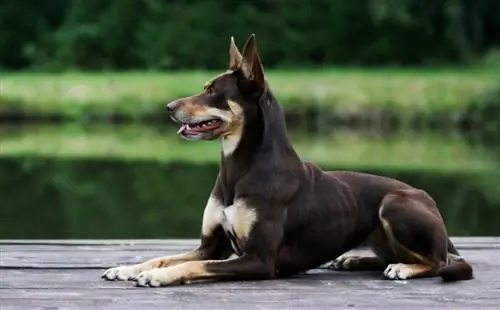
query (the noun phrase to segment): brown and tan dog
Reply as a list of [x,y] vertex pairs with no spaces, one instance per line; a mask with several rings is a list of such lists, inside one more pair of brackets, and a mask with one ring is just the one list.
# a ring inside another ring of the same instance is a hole
[[[187,140],[221,140],[220,170],[204,211],[200,245],[194,250],[176,255],[157,258],[139,264],[114,267],[105,271],[101,278],[109,280],[134,280],[138,286],[163,286],[203,280],[210,281],[264,279],[289,276],[306,271],[334,260],[331,268],[346,270],[380,270],[387,279],[406,279],[427,276],[441,276],[446,282],[473,278],[471,267],[459,254],[448,237],[445,225],[434,200],[424,191],[387,177],[347,171],[323,171],[313,163],[301,162],[288,137],[283,111],[273,94],[265,77],[253,33],[246,43],[242,55],[231,37],[229,69],[206,83],[201,93],[169,103],[166,108],[172,119],[181,124],[178,133]],[[375,253],[373,257],[338,257],[366,241]]]

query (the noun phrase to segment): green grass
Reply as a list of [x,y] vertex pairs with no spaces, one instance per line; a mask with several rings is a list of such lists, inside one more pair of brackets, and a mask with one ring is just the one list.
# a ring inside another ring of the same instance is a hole
[[[359,69],[330,69],[324,70],[267,71],[271,86],[281,103],[287,108],[292,108],[307,105],[334,109],[341,112],[354,113],[371,109],[375,110],[390,106],[403,114],[414,109],[420,109],[427,112],[450,111],[459,109],[472,98],[482,94],[498,85],[500,73],[481,69],[406,70],[388,69],[363,70]],[[193,71],[174,73],[136,72],[122,73],[71,73],[59,74],[37,73],[19,73],[5,74],[1,77],[0,110],[10,107],[16,107],[29,111],[43,113],[51,112],[69,116],[78,116],[90,111],[105,114],[112,112],[135,116],[158,113],[166,102],[178,97],[193,94],[201,90],[203,83],[217,72],[201,72]]]
[[[176,136],[174,129],[160,131],[149,127],[133,125],[124,127],[94,126],[84,131],[80,126],[45,126],[27,127],[15,131],[0,133],[0,156],[11,156],[34,155],[59,158],[113,158],[119,160],[141,160],[165,162],[174,161],[200,162],[218,162],[220,146],[218,141],[185,141]],[[365,168],[375,168],[436,169],[440,171],[486,171],[498,168],[498,164],[491,158],[486,150],[469,148],[459,137],[447,136],[402,134],[388,139],[372,134],[349,131],[339,131],[334,134],[314,136],[315,137],[292,133],[291,138],[299,154],[303,159],[331,166]]]

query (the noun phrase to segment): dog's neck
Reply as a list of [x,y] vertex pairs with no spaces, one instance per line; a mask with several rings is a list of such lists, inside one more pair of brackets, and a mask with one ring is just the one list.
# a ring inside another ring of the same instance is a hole
[[257,183],[262,177],[273,178],[275,174],[288,173],[302,169],[302,162],[293,147],[288,137],[283,111],[276,100],[272,96],[269,102],[259,103],[261,108],[258,116],[246,119],[242,135],[225,137],[222,141],[222,145],[219,177],[220,191],[225,205],[232,205],[235,193],[236,185],[243,178],[252,179]]
[[230,135],[222,138],[221,145],[222,161],[231,161],[248,163],[254,155],[258,155],[263,150],[266,152],[278,150],[282,154],[292,158],[295,157],[300,161],[296,153],[288,136],[283,110],[270,91],[266,96],[265,102],[261,103],[260,117],[254,120],[250,123],[245,123],[243,133],[239,135]]

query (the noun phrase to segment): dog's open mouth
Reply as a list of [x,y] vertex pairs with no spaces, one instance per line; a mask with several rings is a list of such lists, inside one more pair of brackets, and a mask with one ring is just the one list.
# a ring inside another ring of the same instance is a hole
[[208,120],[196,123],[183,123],[177,132],[178,134],[189,135],[207,132],[213,131],[222,127],[223,123],[221,120],[217,119],[211,119],[209,120]]

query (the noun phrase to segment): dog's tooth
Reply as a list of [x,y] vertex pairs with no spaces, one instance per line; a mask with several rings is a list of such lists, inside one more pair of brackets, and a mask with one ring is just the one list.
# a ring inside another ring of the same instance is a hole
[[179,134],[183,132],[188,126],[185,124],[183,124],[179,129],[177,132],[177,134]]

